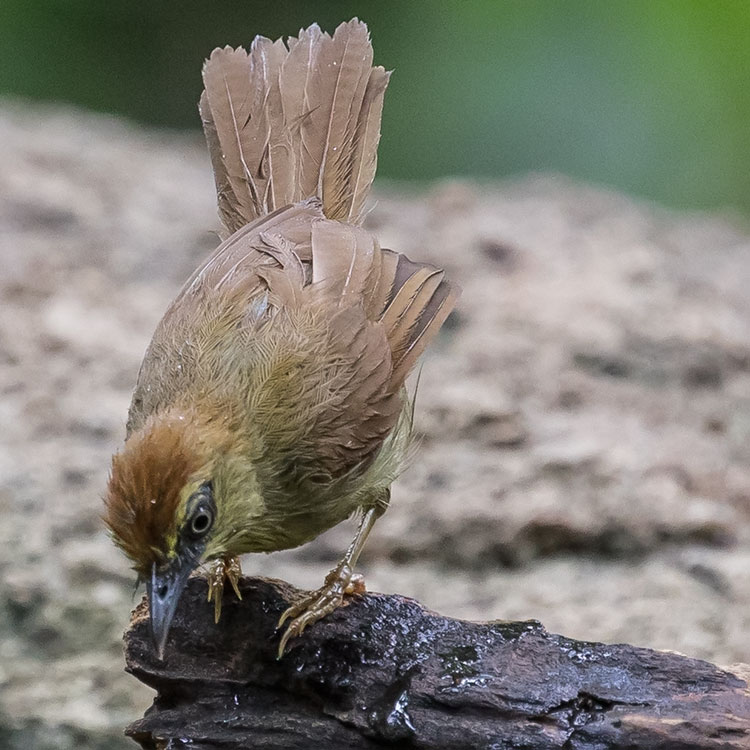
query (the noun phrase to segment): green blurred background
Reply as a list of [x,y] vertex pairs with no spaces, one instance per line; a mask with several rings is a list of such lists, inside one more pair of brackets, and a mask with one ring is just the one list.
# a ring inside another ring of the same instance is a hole
[[731,206],[750,212],[750,2],[739,0],[515,0],[337,2],[320,0],[278,2],[162,0],[1,0],[0,5],[0,94],[63,101],[160,126],[196,128],[201,62],[214,46],[247,44],[257,32],[272,37],[289,34],[315,20],[328,31],[356,14],[370,24],[378,63],[395,70],[386,104],[379,175],[420,180],[452,175],[502,177],[528,171],[557,171],[586,180],[607,184],[678,207],[702,208]]

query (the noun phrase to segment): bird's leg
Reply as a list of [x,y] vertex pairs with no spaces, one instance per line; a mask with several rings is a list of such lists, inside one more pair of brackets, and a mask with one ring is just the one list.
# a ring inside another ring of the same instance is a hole
[[326,577],[323,587],[290,606],[282,615],[277,626],[278,630],[288,619],[292,618],[279,644],[278,659],[282,657],[285,647],[290,639],[301,634],[307,626],[321,619],[341,605],[345,594],[361,594],[365,592],[364,578],[359,574],[354,574],[353,569],[374,523],[382,512],[382,508],[372,508],[365,513],[354,538],[342,560]]
[[218,624],[221,614],[224,584],[226,579],[228,579],[238,598],[242,599],[238,583],[241,576],[241,568],[239,558],[235,556],[213,560],[207,565],[208,601],[214,601],[215,622]]

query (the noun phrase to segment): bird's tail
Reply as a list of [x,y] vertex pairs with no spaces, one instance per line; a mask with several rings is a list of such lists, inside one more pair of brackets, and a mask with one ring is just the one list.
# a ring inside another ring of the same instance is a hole
[[321,200],[326,217],[357,224],[362,222],[364,206],[375,174],[383,98],[390,74],[381,67],[372,67],[373,53],[366,24],[354,19],[339,26],[331,37],[314,24],[286,41],[255,37],[248,54],[243,48],[215,49],[203,67],[204,90],[200,102],[200,111],[214,169],[220,217],[228,233],[283,206],[314,196]]

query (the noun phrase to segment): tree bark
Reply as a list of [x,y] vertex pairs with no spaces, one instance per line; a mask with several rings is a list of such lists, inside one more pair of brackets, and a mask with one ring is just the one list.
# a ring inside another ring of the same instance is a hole
[[354,598],[291,642],[282,660],[275,659],[280,634],[273,632],[281,612],[300,592],[279,581],[246,578],[241,581],[242,601],[226,592],[221,622],[213,624],[213,605],[206,605],[206,581],[193,577],[185,591],[171,631],[164,662],[159,662],[151,645],[146,600],[137,607],[125,637],[128,671],[158,692],[152,707],[126,731],[145,749],[189,747],[193,750],[247,748],[338,749],[384,747],[459,750],[463,748],[504,748],[585,750],[620,748],[692,750],[750,748],[750,668],[741,665],[726,671],[708,662],[632,646],[583,642],[548,633],[538,621],[476,623],[456,620],[425,610],[418,602],[400,596],[369,594]]

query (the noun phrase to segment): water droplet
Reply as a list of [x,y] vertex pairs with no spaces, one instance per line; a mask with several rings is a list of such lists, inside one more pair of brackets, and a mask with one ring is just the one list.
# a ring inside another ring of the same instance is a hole
[[416,731],[408,711],[408,690],[403,690],[397,697],[394,703],[390,705],[386,704],[371,712],[370,720],[377,727],[384,738],[390,740],[405,739],[413,735]]

